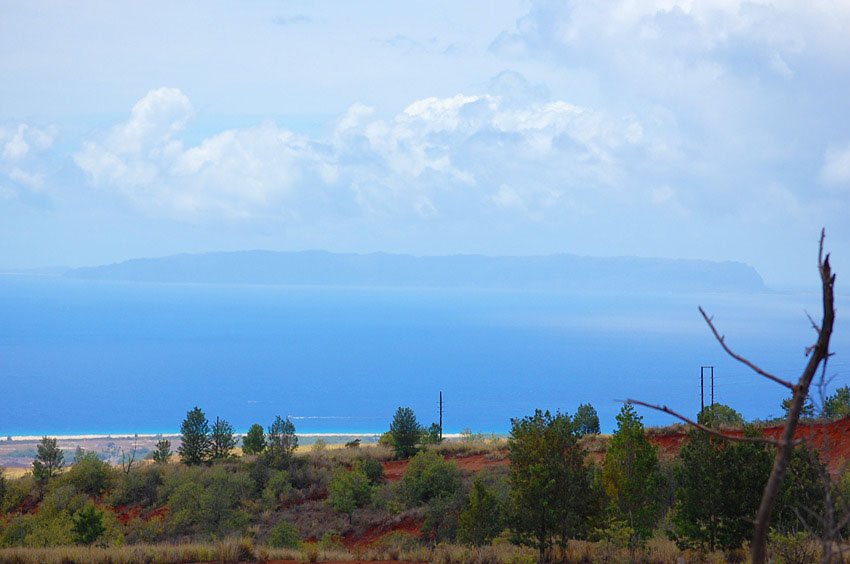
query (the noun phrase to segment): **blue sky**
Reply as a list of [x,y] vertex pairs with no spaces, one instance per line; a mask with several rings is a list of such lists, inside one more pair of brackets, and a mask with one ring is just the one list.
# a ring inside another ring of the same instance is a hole
[[741,260],[756,266],[770,284],[812,284],[817,235],[826,226],[838,276],[850,272],[850,6],[845,2],[588,0],[552,2],[98,2],[0,2],[0,268],[95,264],[142,256],[251,248],[364,252],[625,255]]

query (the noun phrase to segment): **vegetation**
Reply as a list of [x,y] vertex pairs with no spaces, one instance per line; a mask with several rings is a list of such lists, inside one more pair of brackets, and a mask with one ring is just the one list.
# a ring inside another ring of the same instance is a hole
[[162,439],[157,442],[156,447],[152,455],[154,461],[161,464],[168,463],[173,454],[171,450],[171,441],[164,439]]
[[577,436],[580,437],[587,435],[595,435],[600,433],[600,424],[597,412],[591,404],[580,404],[573,419],[573,423],[575,427]]
[[823,411],[824,417],[831,419],[838,419],[850,415],[850,386],[844,386],[837,389],[835,393],[827,397],[824,402]]
[[209,435],[209,424],[205,415],[199,407],[196,407],[188,412],[186,417],[181,426],[181,443],[178,452],[182,462],[187,465],[198,465],[206,462],[210,459],[211,447]]
[[417,444],[420,440],[422,433],[421,425],[418,422],[412,409],[407,407],[399,407],[396,412],[392,421],[389,432],[389,441],[395,452],[397,457],[402,459],[412,457],[417,451]]
[[37,447],[37,455],[33,463],[32,471],[34,478],[38,481],[43,483],[48,481],[59,473],[65,464],[63,451],[58,447],[56,438],[43,437],[40,443]]
[[298,445],[298,441],[293,423],[288,419],[284,420],[278,415],[275,420],[268,429],[267,442],[265,454],[267,458],[269,465],[275,468],[281,469],[289,467],[294,452]]
[[248,432],[242,440],[242,449],[244,454],[251,455],[261,454],[266,449],[266,440],[264,430],[261,424],[255,423],[250,427]]
[[210,455],[212,460],[224,460],[230,458],[237,442],[232,425],[226,421],[217,417],[215,422],[211,429],[210,444]]

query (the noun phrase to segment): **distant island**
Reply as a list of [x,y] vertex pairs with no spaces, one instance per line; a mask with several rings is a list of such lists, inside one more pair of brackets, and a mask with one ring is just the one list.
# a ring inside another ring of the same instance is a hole
[[625,257],[603,258],[559,254],[532,256],[491,256],[475,255],[419,256],[381,253],[363,254],[344,254],[321,251],[286,252],[260,251],[241,251],[175,255],[159,258],[134,259],[108,265],[70,269],[63,275],[77,279],[167,283],[255,284],[270,285],[512,289],[639,292],[764,291],[763,279],[754,268],[744,263],[695,260]]

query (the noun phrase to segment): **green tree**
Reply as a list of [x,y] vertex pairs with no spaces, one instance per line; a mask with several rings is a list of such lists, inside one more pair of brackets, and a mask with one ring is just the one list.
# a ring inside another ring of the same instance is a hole
[[718,403],[704,407],[702,411],[698,416],[698,422],[702,424],[717,427],[735,427],[737,428],[745,426],[745,420],[741,414],[729,406]]
[[577,436],[581,437],[585,435],[596,434],[600,434],[600,424],[597,412],[590,403],[586,404],[580,404],[573,419],[573,424],[575,427]]
[[499,498],[484,482],[481,478],[477,477],[474,481],[465,506],[459,515],[458,534],[458,539],[461,543],[481,546],[490,544],[494,538],[500,534],[505,525],[505,510],[504,503]]
[[353,466],[362,470],[366,475],[372,485],[378,485],[384,483],[385,479],[383,467],[381,463],[375,459],[370,457],[368,457],[357,460]]
[[[800,418],[813,418],[815,414],[815,406],[810,396],[807,396],[802,406],[800,413]],[[782,399],[781,406],[784,414],[783,417],[787,418],[790,409],[794,398],[790,398]]]
[[346,514],[351,524],[354,511],[369,504],[372,497],[372,487],[366,474],[361,468],[355,468],[350,470],[340,467],[334,471],[328,490],[328,501],[335,511]]
[[432,445],[439,444],[443,441],[440,427],[437,423],[433,423],[427,428],[422,428],[421,432],[420,443],[424,445]]
[[298,531],[295,526],[285,521],[280,521],[270,530],[267,542],[272,548],[297,548],[300,543],[300,537]]
[[829,484],[825,478],[829,476],[827,468],[820,460],[817,450],[804,444],[796,446],[789,462],[787,472],[771,518],[771,528],[780,533],[793,533],[802,530],[818,535],[823,532],[824,523],[820,516],[826,515],[827,488]]
[[244,455],[252,455],[261,454],[266,448],[266,438],[262,425],[255,423],[249,429],[242,442],[242,447]]
[[421,426],[418,422],[412,409],[407,407],[399,407],[395,414],[389,430],[390,440],[397,457],[402,459],[412,457],[417,451],[417,443],[420,439],[421,435]]
[[211,447],[210,450],[212,460],[224,460],[232,457],[232,451],[235,447],[237,442],[232,425],[228,421],[217,418],[211,429],[210,442]]
[[570,538],[580,538],[585,532],[587,521],[593,510],[590,471],[584,466],[585,452],[578,444],[574,427],[568,415],[557,413],[553,415],[536,410],[534,415],[519,419],[513,419],[509,443],[510,462],[509,481],[511,489],[511,510],[510,527],[517,542],[537,548],[540,561],[544,561],[547,550],[556,542],[564,547]]
[[171,443],[168,439],[161,439],[156,444],[156,448],[153,453],[153,460],[159,464],[167,464],[172,456]]
[[823,411],[824,416],[830,419],[838,419],[850,415],[850,386],[844,386],[837,389],[835,393],[827,397],[824,402]]
[[183,463],[190,466],[208,462],[211,454],[210,430],[208,421],[204,413],[198,406],[189,411],[181,426],[181,444],[177,451]]
[[100,459],[95,452],[78,449],[74,462],[67,473],[67,480],[80,491],[92,496],[98,496],[109,490],[116,479],[116,472],[108,463]]
[[425,504],[439,497],[452,497],[461,486],[461,479],[460,472],[455,463],[447,461],[432,451],[421,451],[412,458],[403,476],[399,487],[401,496],[410,506]]
[[49,438],[44,436],[37,447],[37,454],[33,462],[32,472],[35,479],[43,484],[58,474],[65,465],[64,458],[64,452],[58,447],[57,438]]
[[[727,441],[700,431],[692,431],[679,453],[680,465],[675,473],[676,488],[673,518],[673,526],[679,546],[707,548],[712,551],[717,548],[730,549],[738,547],[753,534],[753,524],[761,498],[761,493],[770,473],[772,459],[770,450],[763,444]],[[757,431],[750,428],[745,431],[751,436],[758,435]]]
[[266,453],[271,466],[280,469],[290,466],[291,460],[298,443],[298,439],[296,434],[294,425],[288,418],[285,420],[278,416],[268,429]]
[[73,525],[72,530],[75,542],[78,544],[91,545],[101,537],[106,530],[103,521],[103,512],[97,509],[92,502],[88,502],[78,511],[73,515]]
[[633,548],[636,543],[649,538],[661,512],[662,478],[657,453],[657,448],[647,440],[641,418],[630,403],[625,403],[617,417],[618,428],[613,435],[604,459],[601,476],[602,484],[607,495],[611,501],[614,514],[626,522],[633,532],[629,545]]

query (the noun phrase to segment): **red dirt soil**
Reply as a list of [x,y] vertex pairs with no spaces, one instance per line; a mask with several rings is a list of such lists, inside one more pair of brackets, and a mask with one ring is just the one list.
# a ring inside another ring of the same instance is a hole
[[[818,451],[822,460],[833,474],[839,473],[850,459],[850,417],[834,421],[802,423],[797,427],[794,438],[806,440],[807,444]],[[649,433],[650,441],[658,446],[661,451],[671,456],[676,454],[687,436],[686,430],[678,431],[662,430]],[[779,424],[762,429],[763,436],[775,439],[781,439],[784,427]],[[739,430],[729,430],[723,432],[733,436],[742,436],[743,432]]]
[[409,533],[418,537],[421,533],[421,527],[424,520],[411,518],[407,517],[397,522],[391,522],[372,527],[363,535],[357,538],[347,537],[343,538],[343,544],[347,549],[358,548],[365,548],[379,541],[388,534],[399,531]]
[[[470,472],[478,472],[486,468],[509,465],[509,461],[506,457],[498,459],[492,459],[486,454],[478,454],[474,455],[464,455],[456,457],[447,457],[446,459],[455,462],[460,470]],[[385,478],[389,481],[396,481],[401,479],[407,468],[408,460],[383,462],[383,465]]]

